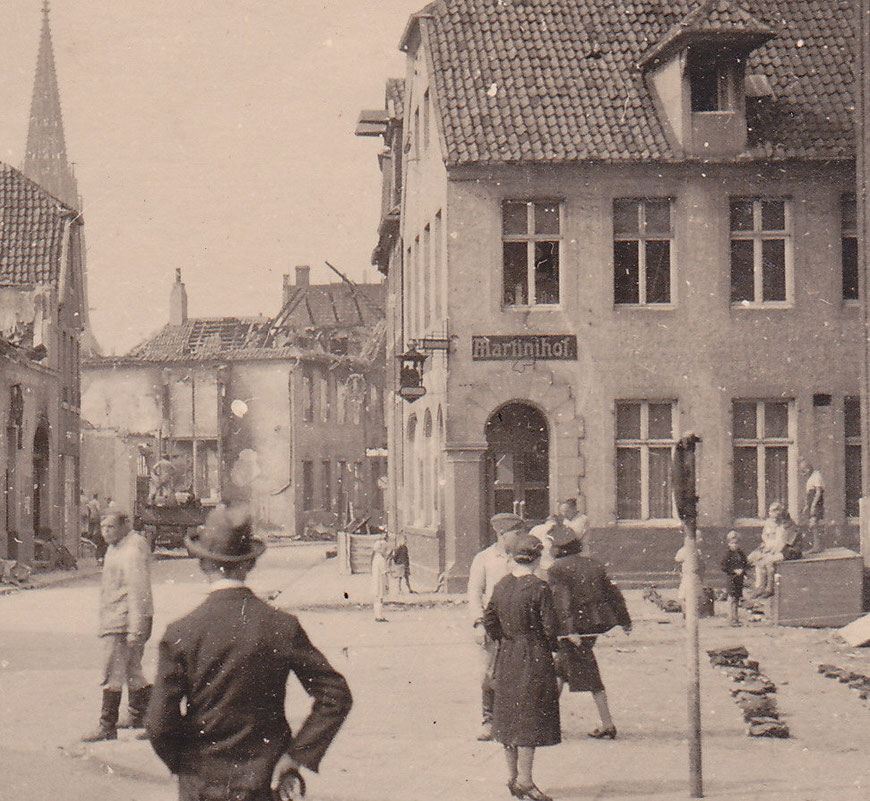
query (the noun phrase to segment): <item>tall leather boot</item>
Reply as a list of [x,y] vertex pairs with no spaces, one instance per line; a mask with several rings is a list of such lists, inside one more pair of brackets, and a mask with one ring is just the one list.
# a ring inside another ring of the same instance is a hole
[[98,728],[82,737],[82,742],[96,742],[117,739],[117,724],[122,695],[122,691],[103,689],[101,714]]
[[139,689],[129,691],[128,707],[129,717],[126,728],[144,728],[145,714],[147,710],[151,695],[152,685],[147,685]]

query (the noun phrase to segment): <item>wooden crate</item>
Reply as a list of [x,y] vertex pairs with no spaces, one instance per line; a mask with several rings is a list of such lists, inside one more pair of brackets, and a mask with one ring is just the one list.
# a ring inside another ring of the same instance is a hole
[[797,560],[781,562],[776,568],[775,589],[772,606],[773,621],[780,625],[814,627],[841,627],[862,615],[863,586],[863,558],[847,548],[833,548]]

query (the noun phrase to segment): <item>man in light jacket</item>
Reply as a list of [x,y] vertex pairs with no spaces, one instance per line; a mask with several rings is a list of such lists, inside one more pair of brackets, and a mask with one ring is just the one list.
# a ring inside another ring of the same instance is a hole
[[150,549],[144,537],[132,529],[127,514],[113,511],[101,520],[102,535],[108,545],[103,566],[100,599],[100,636],[103,642],[104,662],[102,709],[98,727],[81,739],[86,742],[117,739],[118,719],[123,687],[127,686],[131,728],[143,727],[151,688],[143,674],[141,663],[145,645],[151,634],[153,611],[150,571]]
[[486,634],[483,624],[483,615],[496,584],[511,570],[512,562],[509,550],[510,545],[517,535],[526,531],[527,526],[521,517],[508,513],[499,513],[490,518],[490,524],[497,537],[496,541],[478,553],[471,563],[467,590],[468,606],[474,632],[474,639],[479,648],[478,653],[482,695],[482,727],[476,739],[483,741],[492,740],[492,716],[494,700],[494,691],[492,679],[496,648],[496,644]]

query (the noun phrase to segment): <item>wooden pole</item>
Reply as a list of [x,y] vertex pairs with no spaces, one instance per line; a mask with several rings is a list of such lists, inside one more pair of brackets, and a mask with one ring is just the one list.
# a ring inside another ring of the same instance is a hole
[[703,798],[700,696],[699,629],[698,625],[700,584],[698,573],[696,471],[695,446],[701,440],[693,433],[688,433],[679,440],[675,449],[672,465],[672,489],[678,514],[683,524],[684,542],[684,559],[683,563],[685,596],[684,603],[686,634],[688,736],[689,752],[689,795],[693,798]]
[[698,558],[696,524],[695,519],[687,519],[683,525],[685,554],[684,569],[687,576],[685,606],[687,677],[689,767],[689,782],[690,798],[703,798],[702,763],[700,686],[699,640],[699,601],[700,591],[698,571]]

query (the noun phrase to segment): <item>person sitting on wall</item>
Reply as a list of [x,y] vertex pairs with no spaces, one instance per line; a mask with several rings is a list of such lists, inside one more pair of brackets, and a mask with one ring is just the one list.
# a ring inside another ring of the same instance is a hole
[[752,597],[772,597],[774,590],[775,566],[786,559],[800,558],[800,535],[796,526],[787,513],[783,504],[779,500],[770,504],[767,519],[764,524],[761,535],[761,545],[748,556],[749,563],[755,567],[755,582]]

